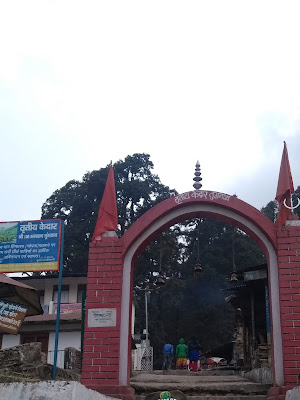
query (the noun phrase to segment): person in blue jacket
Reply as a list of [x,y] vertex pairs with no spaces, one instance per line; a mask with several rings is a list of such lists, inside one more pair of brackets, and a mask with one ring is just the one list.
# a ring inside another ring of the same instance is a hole
[[163,369],[166,370],[170,370],[172,365],[173,356],[174,350],[173,345],[169,343],[166,343],[163,347]]

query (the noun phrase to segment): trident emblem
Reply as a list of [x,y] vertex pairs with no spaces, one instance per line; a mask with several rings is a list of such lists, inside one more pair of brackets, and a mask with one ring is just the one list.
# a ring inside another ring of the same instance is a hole
[[291,198],[291,206],[288,206],[286,203],[286,199],[284,199],[283,203],[285,207],[293,211],[295,209],[300,205],[300,200],[297,196],[297,205],[295,206],[293,206],[292,195]]

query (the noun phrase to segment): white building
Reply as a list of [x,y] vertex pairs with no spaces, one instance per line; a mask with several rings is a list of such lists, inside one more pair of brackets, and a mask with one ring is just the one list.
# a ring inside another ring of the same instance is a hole
[[[18,334],[14,335],[10,334],[4,334],[0,336],[0,340],[1,348],[3,349],[30,342],[41,342],[44,361],[53,364],[56,324],[56,309],[58,290],[58,274],[47,276],[33,276],[15,277],[13,278],[39,290],[41,304],[45,314],[25,318]],[[81,335],[82,297],[86,287],[86,276],[72,274],[72,276],[64,276],[62,280],[61,307],[60,324],[58,346],[57,366],[64,368],[64,349],[67,347],[73,347],[79,350],[81,349]]]

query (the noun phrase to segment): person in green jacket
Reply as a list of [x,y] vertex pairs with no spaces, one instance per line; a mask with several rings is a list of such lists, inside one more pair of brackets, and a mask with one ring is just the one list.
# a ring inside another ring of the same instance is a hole
[[185,341],[182,337],[179,341],[179,343],[176,348],[176,369],[186,369],[187,367],[188,351],[188,347],[185,343]]

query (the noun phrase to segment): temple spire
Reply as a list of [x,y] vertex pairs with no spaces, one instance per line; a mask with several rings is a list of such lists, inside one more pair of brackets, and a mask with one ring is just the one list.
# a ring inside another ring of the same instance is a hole
[[118,224],[118,217],[116,199],[116,195],[113,166],[111,162],[109,169],[106,185],[104,191],[99,210],[96,224],[92,240],[94,244],[95,243],[102,240],[102,235],[108,232],[112,232],[116,236],[115,230],[117,230]]
[[293,182],[290,166],[286,143],[284,140],[284,145],[281,162],[279,174],[277,190],[275,198],[279,205],[279,207],[276,224],[278,228],[281,228],[282,226],[293,212],[294,207],[293,207],[291,195],[295,192]]
[[195,166],[195,171],[194,175],[195,175],[193,179],[195,181],[193,185],[193,187],[197,190],[201,189],[202,185],[201,182],[202,180],[201,175],[200,164],[198,160]]

